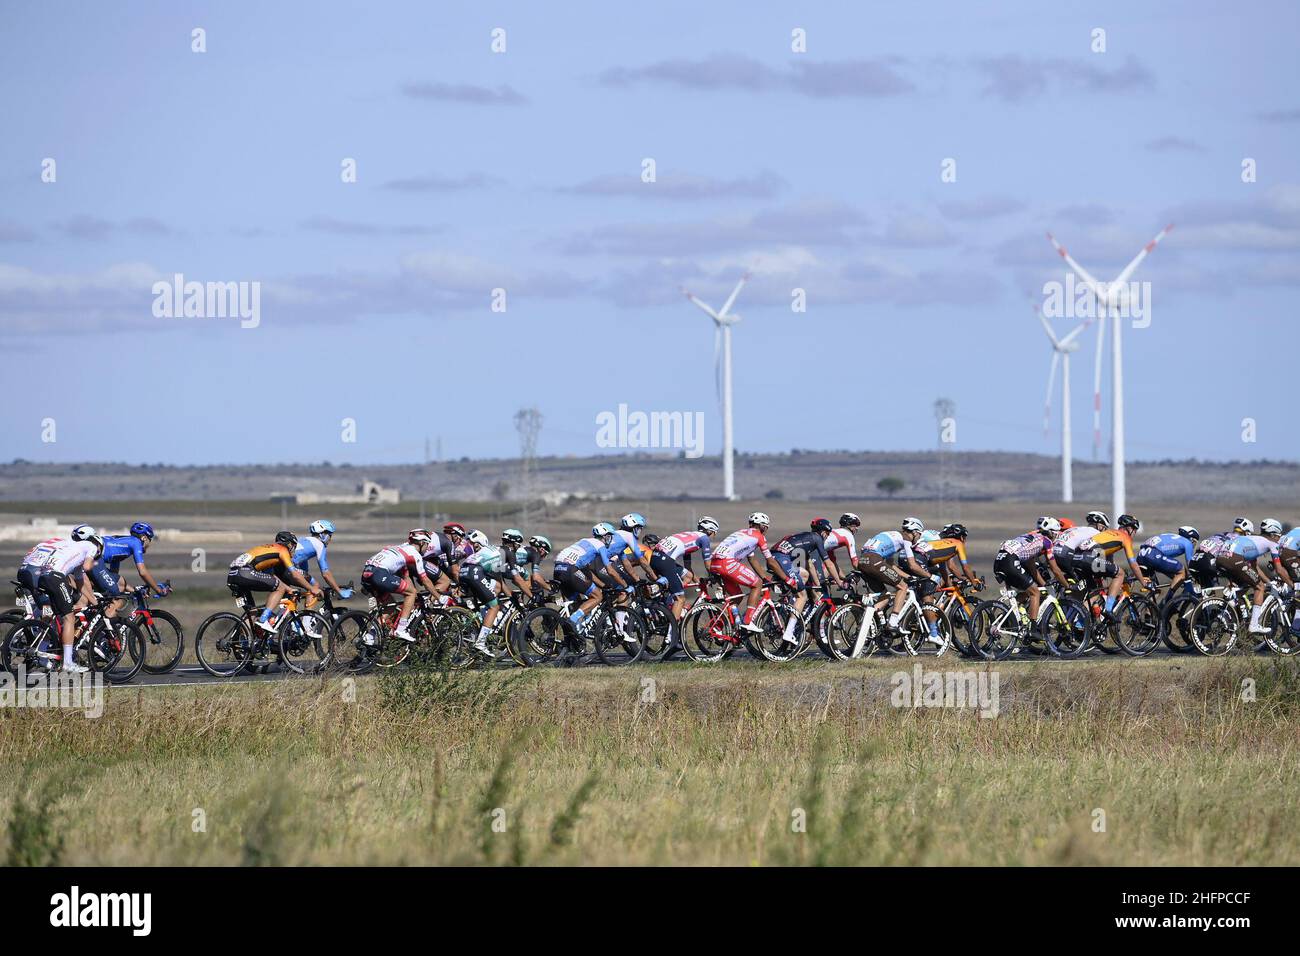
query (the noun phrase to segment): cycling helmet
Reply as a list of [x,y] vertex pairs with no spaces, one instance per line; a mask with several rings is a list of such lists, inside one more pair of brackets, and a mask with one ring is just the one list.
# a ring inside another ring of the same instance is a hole
[[1061,525],[1057,518],[1049,516],[1043,516],[1038,519],[1036,523],[1037,530],[1041,532],[1055,534],[1061,532]]
[[312,522],[309,526],[309,533],[315,536],[319,537],[326,534],[333,535],[336,530],[335,525],[329,520],[320,519]]
[[481,549],[489,546],[490,542],[487,536],[480,530],[475,529],[467,532],[466,539],[477,549]]
[[1117,527],[1121,529],[1131,530],[1135,533],[1141,530],[1141,523],[1137,518],[1130,514],[1123,514],[1118,517]]
[[547,537],[539,535],[535,535],[529,538],[529,545],[537,549],[548,555],[553,550],[551,542]]
[[659,543],[660,538],[657,534],[649,533],[642,538],[642,545],[649,548],[652,548]]
[[635,531],[642,529],[646,526],[646,520],[642,514],[633,512],[623,516],[620,523],[622,528],[629,531]]
[[129,534],[140,538],[154,539],[155,535],[153,527],[149,524],[145,522],[135,522],[130,527]]
[[607,522],[599,522],[592,527],[592,537],[603,539],[614,534],[616,530],[613,525]]
[[839,517],[839,524],[841,528],[858,527],[862,526],[859,518],[856,514],[846,512]]
[[966,539],[968,536],[968,530],[962,523],[952,523],[945,526],[940,533],[942,538],[953,538]]
[[96,535],[96,530],[90,524],[81,524],[74,527],[71,532],[70,536],[73,541],[85,541]]
[[769,515],[763,512],[757,511],[749,516],[748,525],[760,525],[765,528],[770,527],[771,521]]
[[409,544],[422,547],[429,544],[432,539],[432,534],[428,529],[418,528],[408,531],[407,540]]
[[697,524],[697,530],[710,535],[716,534],[720,529],[720,523],[715,519],[709,516],[705,516],[700,518]]
[[904,518],[901,524],[901,530],[905,532],[919,533],[924,531],[924,524],[917,517],[909,516]]
[[457,537],[463,537],[466,533],[466,527],[459,523],[453,522],[444,525],[442,530],[445,535]]
[[512,545],[518,546],[523,544],[524,538],[522,532],[516,529],[510,528],[502,532],[502,541]]
[[104,547],[104,538],[98,534],[89,534],[84,540],[90,543],[94,546],[97,558],[102,555]]
[[287,549],[291,551],[296,549],[298,542],[297,536],[293,533],[288,531],[282,531],[277,533],[274,540],[276,544],[282,545]]
[[810,525],[810,529],[815,532],[828,533],[834,529],[829,519],[822,517],[814,518]]
[[1063,517],[1058,517],[1062,530],[1067,530],[1075,527],[1075,523],[1071,519]]
[[1233,531],[1245,534],[1253,534],[1254,530],[1254,525],[1250,520],[1244,517],[1236,517],[1233,523]]
[[1283,529],[1280,520],[1273,518],[1266,518],[1261,521],[1260,528],[1261,535],[1280,535]]
[[1111,525],[1108,517],[1104,512],[1098,511],[1090,511],[1086,516],[1085,521],[1089,524],[1094,524],[1099,523],[1107,527]]
[[1196,528],[1191,526],[1180,526],[1177,530],[1176,534],[1195,542],[1200,540],[1200,534]]

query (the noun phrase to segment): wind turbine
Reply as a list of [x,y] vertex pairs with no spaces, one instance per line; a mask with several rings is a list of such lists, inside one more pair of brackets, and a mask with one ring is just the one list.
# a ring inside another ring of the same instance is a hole
[[1062,339],[1058,339],[1040,308],[1036,304],[1035,309],[1052,346],[1053,352],[1045,401],[1044,420],[1044,431],[1046,435],[1050,420],[1050,405],[1058,364],[1062,373],[1061,418],[1062,502],[1069,503],[1073,502],[1072,481],[1072,450],[1070,388],[1070,355],[1079,348],[1075,340],[1090,323],[1086,322],[1079,325]]
[[720,388],[723,420],[723,471],[724,499],[735,501],[733,455],[732,380],[731,326],[740,321],[740,316],[729,312],[741,290],[750,277],[750,273],[745,272],[720,310],[716,311],[686,289],[682,290],[688,299],[711,317],[715,324],[715,379],[720,372],[721,382]]
[[[1104,284],[1099,282],[1072,258],[1064,247],[1048,232],[1048,237],[1057,252],[1092,291],[1101,309],[1101,318],[1109,317],[1114,320],[1111,345],[1112,387],[1112,514],[1117,515],[1125,511],[1125,468],[1121,307],[1128,302],[1128,280],[1141,262],[1173,228],[1172,224],[1167,226],[1150,241],[1142,249],[1111,283]],[[1100,362],[1097,364],[1094,401],[1094,425],[1099,427],[1100,381]],[[1101,339],[1104,335],[1105,321],[1099,324],[1098,357],[1102,351]]]

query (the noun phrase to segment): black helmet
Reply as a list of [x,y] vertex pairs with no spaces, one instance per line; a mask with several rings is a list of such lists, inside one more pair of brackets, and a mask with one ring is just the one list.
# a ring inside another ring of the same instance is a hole
[[297,536],[293,533],[288,531],[282,531],[277,533],[274,540],[276,544],[282,545],[291,551],[296,549],[298,542]]
[[952,523],[945,526],[940,532],[941,537],[965,539],[968,535],[968,530],[962,523]]
[[1135,532],[1140,530],[1141,524],[1137,518],[1130,514],[1125,513],[1120,515],[1117,521],[1117,527],[1121,529],[1130,529]]
[[1199,541],[1201,536],[1197,529],[1192,526],[1180,526],[1177,530],[1178,535],[1193,541]]
[[860,518],[855,514],[846,512],[840,516],[839,521],[840,527],[847,528],[851,526],[860,527],[861,523]]
[[810,524],[810,529],[815,532],[828,533],[834,529],[829,519],[823,517],[819,517],[812,520]]
[[658,544],[661,539],[659,536],[653,533],[648,533],[643,536],[641,542],[642,546],[648,548],[653,547]]

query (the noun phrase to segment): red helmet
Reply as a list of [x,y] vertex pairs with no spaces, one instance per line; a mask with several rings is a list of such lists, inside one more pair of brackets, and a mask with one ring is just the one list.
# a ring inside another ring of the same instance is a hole
[[445,535],[452,536],[459,536],[464,537],[467,533],[467,529],[461,523],[451,522],[444,525],[442,530]]

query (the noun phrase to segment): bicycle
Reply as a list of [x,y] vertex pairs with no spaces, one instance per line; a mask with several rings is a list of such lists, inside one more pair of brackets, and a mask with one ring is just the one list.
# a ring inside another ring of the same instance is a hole
[[1091,620],[1087,607],[1078,599],[1058,592],[1056,587],[1039,587],[1041,598],[1037,619],[1031,620],[1014,589],[1003,587],[998,598],[976,604],[971,624],[972,646],[977,655],[987,660],[1005,660],[1023,646],[1040,643],[1052,656],[1063,659],[1075,659],[1087,651],[1091,640]]
[[[137,624],[142,634],[145,659],[142,663],[142,669],[148,674],[164,674],[174,670],[183,655],[185,643],[183,626],[177,618],[168,612],[151,608],[149,602],[159,598],[151,597],[149,586],[140,585],[123,595],[135,604],[130,616]],[[165,581],[162,586],[170,588],[170,581]]]
[[[748,599],[744,593],[714,598],[701,588],[698,599],[683,616],[680,629],[683,650],[689,660],[699,663],[716,663],[730,656],[743,644],[756,658],[761,656],[751,643],[750,633],[741,628],[737,613],[738,607]],[[757,620],[759,610],[773,605],[772,586],[765,582],[761,594],[761,600],[754,613],[752,620]]]
[[401,610],[400,602],[382,601],[371,595],[367,611],[353,610],[341,615],[334,625],[330,662],[334,669],[363,673],[375,667],[392,668],[404,663],[415,651],[445,658],[452,669],[464,669],[473,664],[474,657],[469,650],[478,632],[479,620],[467,607],[434,603],[426,593],[419,593],[406,628],[412,640],[405,640],[395,636]]
[[[101,596],[77,615],[77,633],[74,639],[73,659],[100,674],[110,683],[126,683],[138,675],[144,662],[143,637],[134,621],[127,619],[113,620],[106,615],[107,608],[118,599],[112,596]],[[12,628],[6,638],[1,653],[5,669],[15,673],[20,666],[28,673],[57,671],[63,662],[62,632],[63,617],[55,616],[28,619]],[[131,661],[130,666],[121,666],[126,659]]]
[[1128,656],[1139,657],[1149,655],[1161,642],[1162,626],[1158,607],[1150,596],[1132,593],[1126,579],[1110,613],[1104,609],[1108,595],[1106,586],[1094,578],[1085,588],[1085,601],[1090,611],[1094,646],[1109,654],[1122,653]]
[[[878,649],[897,656],[915,656],[909,648],[910,629],[891,630],[886,626],[887,614],[886,607],[892,605],[893,591],[871,591],[865,578],[853,571],[846,578],[843,601],[829,616],[821,650],[833,659],[843,661],[871,655]],[[909,588],[909,605],[915,602],[915,593]],[[864,595],[858,590],[859,586],[869,588]],[[924,633],[928,637],[928,625]]]
[[[1244,590],[1235,584],[1223,588],[1221,594],[1205,596],[1193,610],[1188,635],[1194,647],[1204,656],[1222,656],[1231,652],[1246,629],[1253,613],[1253,598],[1250,590]],[[1279,632],[1290,630],[1280,593],[1282,589],[1272,581],[1263,602],[1260,620],[1270,630],[1251,650],[1257,653],[1266,646],[1278,653],[1289,655],[1290,651],[1277,651],[1278,646],[1287,646]]]
[[225,611],[213,613],[201,623],[195,634],[195,655],[201,667],[214,677],[230,678],[246,670],[265,672],[272,662],[264,660],[271,652],[288,670],[298,673],[318,673],[329,665],[334,622],[318,610],[298,607],[296,597],[305,593],[295,588],[287,594],[269,631],[260,625],[261,608],[247,592],[231,588],[239,613]]

